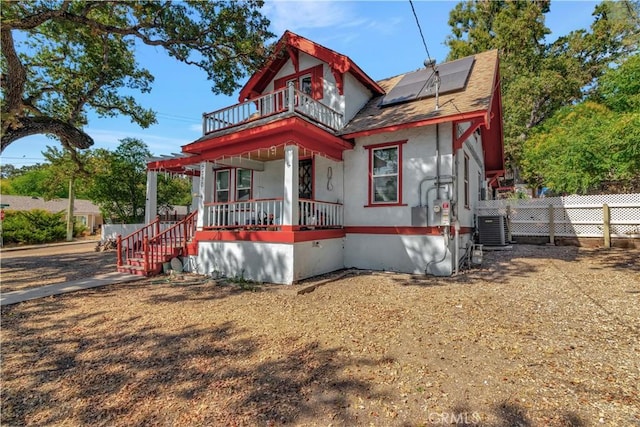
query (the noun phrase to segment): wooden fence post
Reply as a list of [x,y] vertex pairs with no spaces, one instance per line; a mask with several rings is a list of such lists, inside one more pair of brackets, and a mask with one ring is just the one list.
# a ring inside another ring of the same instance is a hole
[[549,235],[550,245],[555,245],[555,234],[554,213],[554,208],[553,204],[549,204],[549,213],[548,211],[549,218]]
[[603,204],[603,220],[604,228],[603,226],[604,246],[606,248],[611,248],[610,222],[610,209],[608,204]]

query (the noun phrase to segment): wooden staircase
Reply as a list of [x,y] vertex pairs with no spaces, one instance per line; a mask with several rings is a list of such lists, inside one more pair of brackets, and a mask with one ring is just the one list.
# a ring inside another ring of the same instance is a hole
[[195,235],[197,210],[182,220],[163,231],[160,231],[160,219],[158,218],[140,229],[124,237],[118,235],[117,244],[117,271],[144,276],[151,276],[161,273],[163,264],[176,257],[186,254],[187,244]]

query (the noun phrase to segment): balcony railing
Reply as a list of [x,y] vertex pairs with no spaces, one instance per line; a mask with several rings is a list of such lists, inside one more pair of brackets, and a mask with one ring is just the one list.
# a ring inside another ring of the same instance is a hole
[[[258,229],[277,230],[282,223],[283,199],[260,199],[255,200],[232,202],[212,203],[205,206],[208,212],[205,228],[216,229]],[[300,199],[298,220],[296,225],[306,229],[325,228],[340,228],[343,224],[343,204]]]
[[343,127],[343,115],[327,106],[317,101],[310,96],[296,89],[292,86],[287,87],[255,98],[248,101],[228,107],[203,115],[203,134],[207,134],[247,123],[259,119],[285,112],[296,112],[309,118],[333,130],[337,130]]

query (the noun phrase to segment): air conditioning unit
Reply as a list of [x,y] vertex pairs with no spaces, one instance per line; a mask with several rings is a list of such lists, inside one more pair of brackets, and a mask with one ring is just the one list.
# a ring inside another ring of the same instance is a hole
[[505,216],[478,216],[478,223],[479,243],[483,245],[492,246],[505,246],[508,244],[507,239],[508,234],[507,225],[507,220]]

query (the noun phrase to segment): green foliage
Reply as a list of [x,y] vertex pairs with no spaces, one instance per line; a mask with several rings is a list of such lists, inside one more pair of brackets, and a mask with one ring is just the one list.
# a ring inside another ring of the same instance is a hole
[[176,206],[187,206],[191,204],[191,180],[186,177],[174,176],[163,174],[158,174],[157,191],[157,204],[160,211],[164,210],[171,211]]
[[15,211],[7,210],[5,214],[5,219],[3,222],[3,238],[5,243],[34,244],[40,244],[64,240],[66,236],[66,226],[63,218],[65,213],[50,213],[46,211],[37,209],[29,211]]
[[630,1],[611,2],[606,0],[594,8],[594,21],[589,30],[578,30],[549,43],[546,39],[550,30],[544,25],[544,15],[554,6],[547,0],[532,1],[467,1],[459,3],[450,14],[449,24],[452,28],[452,34],[445,43],[450,47],[449,60],[491,49],[499,49],[501,61],[501,87],[503,98],[505,152],[507,163],[516,170],[522,161],[522,145],[534,128],[542,123],[561,108],[581,100],[593,90],[595,80],[605,72],[611,63],[636,51],[638,47],[638,3]]
[[640,112],[640,54],[636,54],[626,59],[617,67],[609,69],[599,80],[597,91],[594,98],[600,101],[614,111],[622,113],[627,112]]
[[612,111],[603,105],[590,102],[585,102],[577,105],[562,108],[550,119],[544,123],[526,143],[524,149],[523,176],[526,180],[539,186],[545,186],[558,193],[585,193],[598,191],[603,183],[614,181],[631,183],[640,179],[640,112],[619,114]]
[[[50,168],[44,164],[27,171],[23,174],[15,177],[9,180],[11,193],[5,193],[10,194],[28,196],[43,197],[47,192],[46,186],[51,180],[52,174]],[[62,197],[66,197],[66,191],[62,190],[61,192],[55,192],[51,193],[49,198]]]
[[[155,122],[155,113],[139,104],[132,92],[150,92],[153,76],[136,61],[136,46],[141,43],[160,48],[177,60],[204,70],[212,82],[214,92],[230,94],[238,87],[238,81],[248,73],[258,68],[267,56],[265,41],[273,36],[268,30],[269,21],[259,13],[263,1],[199,1],[177,2],[153,1],[85,1],[39,0],[20,2],[3,0],[1,9],[2,87],[2,149],[17,139],[34,134],[48,134],[59,138],[65,147],[88,148],[94,141],[81,129],[87,122],[87,111],[94,111],[98,116],[107,117],[123,114],[144,128]],[[5,78],[12,84],[4,84]]]
[[94,174],[89,191],[90,199],[99,206],[105,218],[118,222],[133,223],[143,221],[146,196],[146,161],[151,155],[143,141],[131,138],[124,138],[114,152],[103,150],[96,150],[93,166]]

